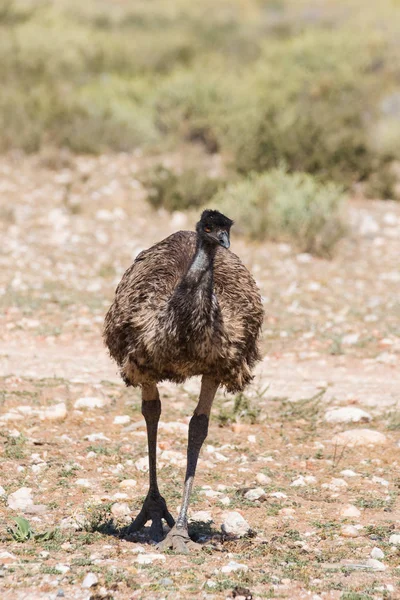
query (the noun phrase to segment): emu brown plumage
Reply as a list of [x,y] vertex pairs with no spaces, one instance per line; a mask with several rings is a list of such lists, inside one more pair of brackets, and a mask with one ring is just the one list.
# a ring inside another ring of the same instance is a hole
[[203,375],[199,402],[189,426],[188,462],[182,508],[176,524],[159,547],[171,547],[184,553],[194,546],[187,533],[187,510],[192,483],[201,446],[207,434],[210,409],[218,386],[224,386],[228,392],[240,392],[252,379],[251,371],[259,356],[258,341],[263,315],[261,300],[257,287],[252,277],[236,255],[229,251],[229,234],[232,221],[217,211],[204,211],[196,228],[198,232],[180,231],[140,253],[133,264],[126,272],[116,290],[115,299],[106,316],[104,334],[104,340],[120,369],[125,384],[142,387],[142,410],[147,424],[149,448],[150,488],[141,512],[131,526],[129,531],[137,531],[147,520],[152,519],[151,536],[158,541],[163,537],[161,518],[165,518],[171,528],[174,522],[158,489],[156,471],[156,450],[157,428],[161,407],[156,384],[164,379],[179,383],[194,375]]

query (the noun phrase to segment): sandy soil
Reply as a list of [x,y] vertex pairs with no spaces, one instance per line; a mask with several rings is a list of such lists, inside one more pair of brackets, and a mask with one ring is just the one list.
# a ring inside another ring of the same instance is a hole
[[[138,176],[144,158],[124,154],[94,158],[60,155],[51,164],[46,156],[27,158],[15,155],[0,160],[0,217],[1,221],[0,278],[1,473],[0,478],[0,579],[1,597],[7,600],[168,598],[297,598],[358,600],[399,597],[400,547],[393,536],[400,533],[399,474],[400,422],[400,206],[394,203],[353,200],[348,210],[349,233],[331,262],[296,253],[288,244],[257,244],[234,238],[231,245],[253,272],[262,290],[266,313],[263,340],[263,362],[258,366],[254,383],[243,398],[217,396],[209,437],[202,453],[191,510],[195,517],[190,529],[203,545],[203,551],[193,556],[160,555],[145,532],[125,540],[120,531],[138,511],[147,489],[146,442],[138,392],[125,389],[101,342],[102,321],[120,277],[140,250],[178,229],[193,228],[195,215],[153,213],[146,205]],[[159,444],[160,486],[173,514],[178,510],[184,472],[187,424],[195,405],[198,383],[195,379],[182,386],[162,385],[163,411]],[[220,533],[226,510],[240,512],[254,532],[243,538],[230,539]],[[367,412],[358,423],[328,421],[331,408],[359,408]],[[13,517],[24,516],[37,536],[18,542]],[[26,508],[12,509],[12,494],[24,487],[31,490]],[[357,446],[339,434],[356,429]],[[83,408],[79,398],[95,398],[95,407]],[[253,488],[263,488],[254,501],[244,495]],[[364,439],[362,430],[381,433],[380,437]]]

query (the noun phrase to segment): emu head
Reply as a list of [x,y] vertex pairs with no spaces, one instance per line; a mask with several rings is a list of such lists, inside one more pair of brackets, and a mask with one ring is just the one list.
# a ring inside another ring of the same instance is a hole
[[216,210],[204,210],[199,221],[196,226],[196,230],[198,235],[204,242],[215,245],[220,245],[225,248],[229,248],[230,244],[230,229],[233,224],[233,221],[218,211]]

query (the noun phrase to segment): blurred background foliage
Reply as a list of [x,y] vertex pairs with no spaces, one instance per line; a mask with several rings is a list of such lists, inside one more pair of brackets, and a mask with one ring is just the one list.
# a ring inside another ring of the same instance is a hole
[[[142,149],[146,152],[167,152],[184,144],[200,144],[208,154],[221,153],[227,169],[226,182],[243,177],[247,186],[275,180],[277,171],[284,178],[297,171],[304,173],[298,181],[304,187],[308,175],[317,177],[315,185],[319,190],[328,181],[338,185],[337,197],[360,181],[365,196],[399,199],[400,123],[400,0],[231,0],[123,0],[90,0],[81,3],[74,0],[0,0],[0,151],[16,148],[29,152],[39,151],[43,146],[66,147],[75,152],[96,153]],[[180,176],[175,177],[179,193],[154,194],[163,180],[170,186],[174,175],[161,177],[155,168],[151,199],[154,206],[161,206],[165,195],[169,211],[190,206]],[[220,185],[209,185],[196,177],[196,191],[217,192],[222,203]],[[255,174],[277,169],[270,178],[258,179]],[[193,205],[199,205],[199,197],[195,190]],[[330,198],[332,187],[320,197]]]

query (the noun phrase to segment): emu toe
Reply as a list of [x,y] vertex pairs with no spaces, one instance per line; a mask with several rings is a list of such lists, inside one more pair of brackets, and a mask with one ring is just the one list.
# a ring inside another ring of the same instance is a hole
[[171,549],[176,552],[182,554],[188,554],[192,551],[200,550],[202,546],[192,541],[190,537],[186,528],[174,526],[171,530],[167,535],[164,540],[157,544],[157,549],[161,551]]
[[161,495],[153,496],[149,493],[144,502],[141,510],[137,517],[128,527],[126,533],[127,535],[140,530],[150,519],[152,522],[150,529],[150,538],[154,541],[159,542],[164,538],[162,519],[165,519],[169,527],[173,527],[175,523],[174,519],[168,510],[165,500]]

